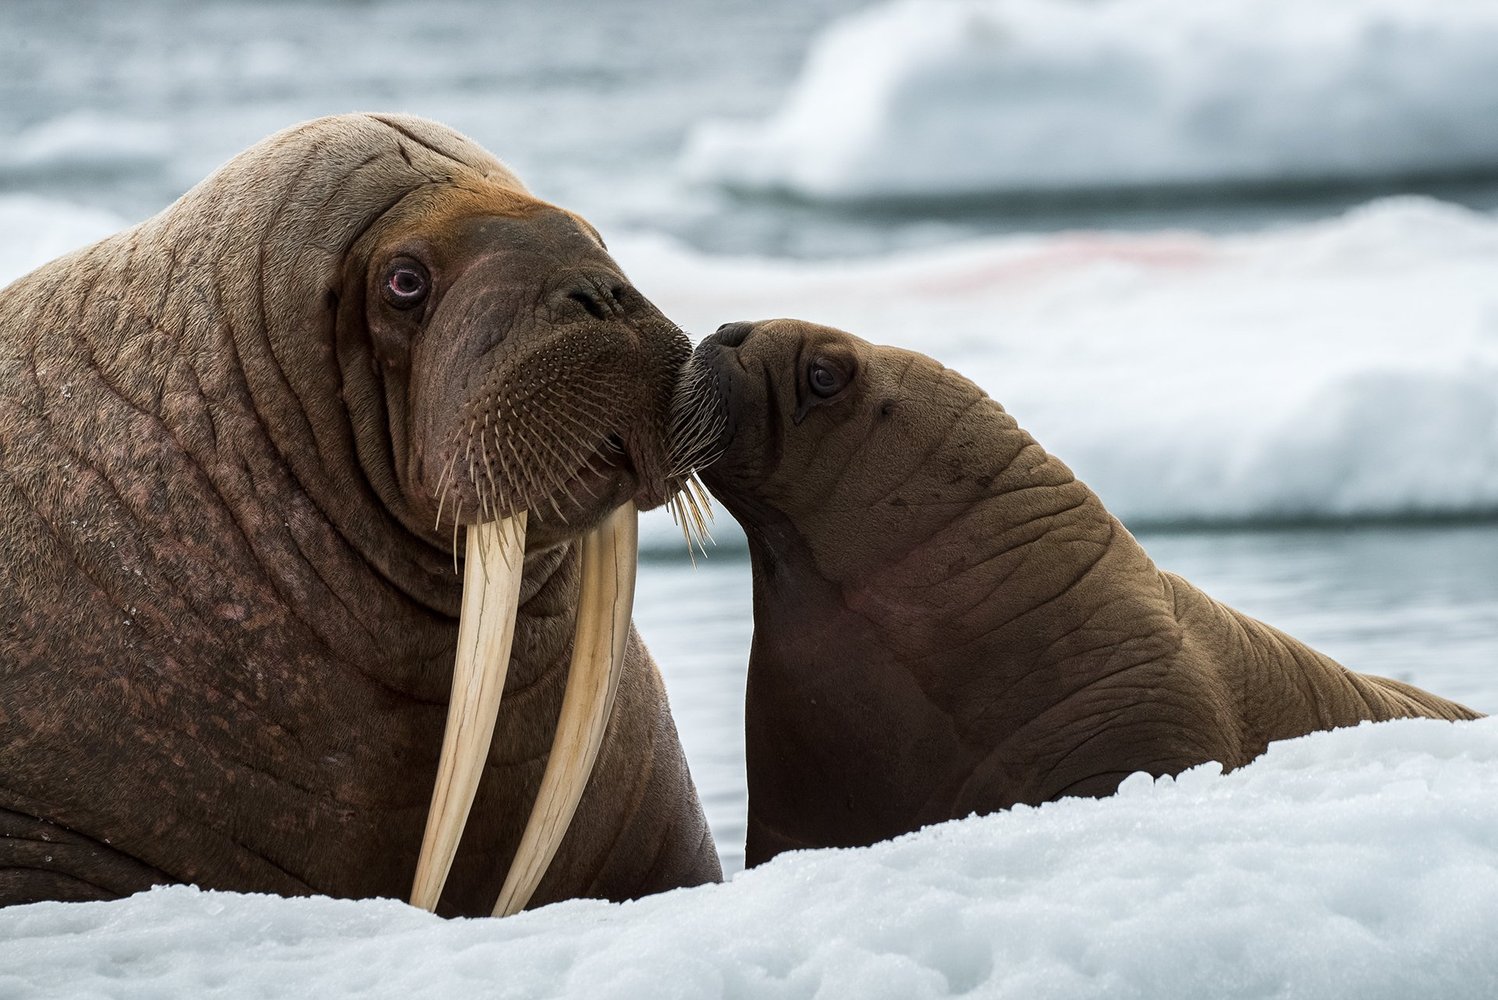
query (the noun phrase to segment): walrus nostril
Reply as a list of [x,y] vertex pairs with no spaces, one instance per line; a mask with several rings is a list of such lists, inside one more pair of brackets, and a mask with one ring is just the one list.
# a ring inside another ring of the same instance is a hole
[[633,299],[638,297],[629,284],[604,276],[576,276],[557,291],[557,300],[566,307],[580,306],[592,318],[602,320],[624,316],[630,311]]
[[745,341],[754,328],[755,324],[751,322],[736,322],[724,324],[718,328],[713,337],[721,346],[738,347]]
[[607,306],[597,292],[591,288],[574,288],[566,293],[566,299],[578,303],[591,316],[596,319],[602,320],[606,319],[612,310]]

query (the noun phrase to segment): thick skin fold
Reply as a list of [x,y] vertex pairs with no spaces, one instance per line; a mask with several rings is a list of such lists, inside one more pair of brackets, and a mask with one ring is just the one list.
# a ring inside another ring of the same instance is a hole
[[567,831],[597,759],[622,674],[629,634],[638,557],[638,513],[633,503],[625,503],[582,541],[581,578],[573,651],[568,680],[552,746],[538,795],[494,911],[495,916],[511,915],[523,909],[538,886]]
[[489,751],[507,673],[515,625],[523,564],[526,515],[524,511],[509,519],[478,525],[468,529],[464,586],[452,690],[438,772],[410,899],[412,905],[434,912],[455,855]]

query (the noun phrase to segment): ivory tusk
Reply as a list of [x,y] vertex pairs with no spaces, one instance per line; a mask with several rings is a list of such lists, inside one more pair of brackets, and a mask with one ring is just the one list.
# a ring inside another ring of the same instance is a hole
[[551,750],[538,795],[494,910],[494,916],[507,916],[523,909],[541,881],[570,824],[598,756],[622,673],[629,632],[638,556],[638,513],[632,502],[617,508],[605,523],[585,537],[582,544],[581,577],[573,651],[568,680]]
[[489,752],[510,658],[523,565],[526,514],[524,510],[511,518],[470,527],[467,532],[466,561],[458,642],[448,714],[437,775],[410,898],[411,904],[433,912],[442,893]]

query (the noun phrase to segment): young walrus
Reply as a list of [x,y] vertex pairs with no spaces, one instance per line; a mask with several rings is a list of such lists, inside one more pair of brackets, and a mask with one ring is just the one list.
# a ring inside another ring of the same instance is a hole
[[789,848],[865,845],[945,819],[1072,796],[1107,796],[1129,773],[1173,774],[1210,760],[1235,769],[1261,754],[1272,741],[1372,720],[1418,716],[1469,720],[1479,713],[1400,682],[1355,673],[1279,631],[1215,601],[1179,577],[1161,571],[1091,491],[971,381],[918,353],[874,345],[837,330],[791,320],[727,324],[699,347],[689,368],[705,409],[719,409],[721,456],[702,477],[748,535],[754,579],[754,630],[747,691],[748,864],[756,865]]

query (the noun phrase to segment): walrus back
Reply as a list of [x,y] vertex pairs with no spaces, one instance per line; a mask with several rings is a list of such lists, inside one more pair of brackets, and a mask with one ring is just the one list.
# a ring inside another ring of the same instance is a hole
[[1481,713],[1403,682],[1355,672],[1283,632],[1211,598],[1183,578],[1162,573],[1174,593],[1177,615],[1195,662],[1217,674],[1238,697],[1237,713],[1242,729],[1242,758],[1222,763],[1238,767],[1264,752],[1270,742],[1365,722],[1420,717],[1449,720],[1467,720],[1481,717]]

